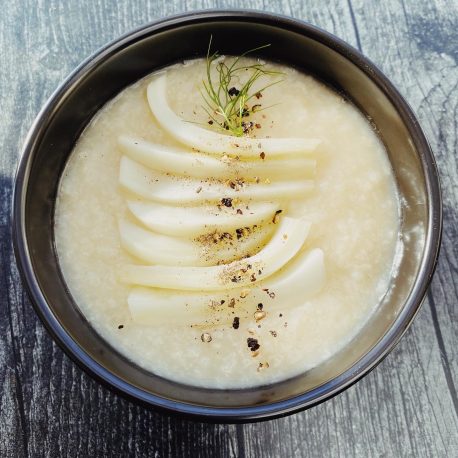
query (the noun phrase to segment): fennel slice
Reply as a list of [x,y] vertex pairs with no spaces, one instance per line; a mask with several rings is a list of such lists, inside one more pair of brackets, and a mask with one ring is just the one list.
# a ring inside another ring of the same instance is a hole
[[149,264],[155,264],[171,266],[206,266],[230,262],[242,258],[248,254],[257,252],[272,232],[272,224],[255,230],[247,236],[237,240],[236,233],[230,234],[231,240],[223,238],[215,244],[212,234],[208,234],[206,238],[202,238],[210,243],[205,243],[201,240],[194,240],[184,237],[176,237],[155,233],[144,229],[126,219],[121,219],[118,223],[121,242],[124,249],[133,256]]
[[271,155],[281,155],[291,153],[299,155],[307,155],[314,151],[320,143],[320,139],[290,138],[261,138],[239,137],[225,135],[216,133],[197,126],[178,117],[169,106],[166,94],[167,78],[165,73],[155,78],[147,87],[147,97],[151,111],[163,129],[176,139],[182,143],[202,151],[213,154],[236,154],[242,157],[257,157],[261,151]]
[[189,207],[177,206],[171,206],[150,201],[138,200],[128,200],[127,205],[132,214],[144,225],[156,232],[176,236],[191,237],[213,231],[231,231],[238,228],[256,225],[260,226],[267,221],[271,221],[276,212],[281,209],[281,204],[277,202],[251,202],[247,204],[235,205],[229,208],[224,206],[206,205]]
[[[301,305],[318,293],[324,286],[326,274],[324,260],[324,255],[321,249],[314,249],[307,252],[301,252],[281,270],[267,279],[256,284],[245,298],[240,298],[243,288],[211,292],[201,291],[191,291],[165,290],[154,288],[134,287],[129,294],[128,299],[129,310],[134,321],[140,324],[149,325],[178,325],[225,324],[230,323],[235,315],[251,319],[254,307],[259,303],[263,303],[263,309],[269,318],[270,312],[290,310]],[[235,306],[230,306],[231,302],[235,297]]]
[[189,150],[181,149],[150,142],[144,140],[123,135],[118,138],[118,144],[122,152],[133,160],[159,172],[169,173],[197,178],[233,179],[240,178],[254,180],[258,178],[262,180],[268,179],[273,180],[309,178],[314,175],[316,167],[316,160],[308,158],[298,158],[292,157],[281,159],[273,159],[268,155],[262,160],[243,161],[228,157],[219,158]]
[[268,277],[283,267],[301,248],[309,232],[310,224],[303,219],[284,217],[280,222],[275,233],[269,242],[256,255],[224,265],[207,267],[188,267],[164,266],[160,265],[154,266],[129,265],[122,267],[120,273],[120,280],[128,284],[170,289],[193,290],[211,290],[229,289],[249,285]]
[[149,169],[125,156],[122,156],[120,164],[119,182],[121,186],[140,197],[164,203],[175,204],[212,201],[217,202],[224,198],[235,198],[246,200],[260,200],[279,199],[309,192],[314,188],[313,180],[284,181],[265,184],[247,183],[238,189],[233,189],[222,182],[206,180],[202,182],[191,179],[182,179]]

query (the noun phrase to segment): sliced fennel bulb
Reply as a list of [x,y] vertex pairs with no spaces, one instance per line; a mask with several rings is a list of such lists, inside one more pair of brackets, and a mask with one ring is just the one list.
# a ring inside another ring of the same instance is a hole
[[[211,292],[203,291],[191,291],[165,290],[154,288],[134,287],[128,297],[129,310],[134,321],[146,325],[185,325],[206,324],[217,316],[220,324],[231,321],[234,315],[228,305],[233,297],[237,297],[237,314],[241,315],[240,309],[244,310],[247,316],[249,310],[253,311],[253,304],[263,303],[266,313],[276,310],[287,310],[300,306],[322,289],[325,279],[324,255],[321,249],[314,249],[308,252],[301,252],[281,270],[267,279],[256,284],[246,298],[239,298],[243,288]],[[270,297],[265,290],[275,293],[275,298]],[[220,304],[215,308],[212,304]]]
[[229,158],[220,158],[188,150],[176,148],[146,141],[141,139],[121,135],[118,140],[118,144],[122,152],[133,160],[157,171],[177,175],[188,176],[196,178],[233,179],[239,178],[250,179],[268,179],[272,180],[301,178],[313,176],[316,166],[316,161],[309,158],[297,158],[293,157],[282,159],[272,159],[268,155],[263,161],[242,161]]
[[[140,200],[128,200],[127,205],[132,214],[147,227],[157,232],[170,235],[191,237],[199,235],[205,232],[217,231],[230,231],[242,227],[260,225],[267,221],[270,221],[277,211],[281,208],[279,203],[272,202],[254,202],[247,205],[236,206],[229,208],[222,205],[220,210],[214,205],[192,206],[194,207],[171,206],[150,201]],[[237,209],[242,212],[237,213]]]
[[320,139],[290,138],[262,138],[236,137],[215,133],[197,126],[178,117],[169,106],[166,95],[167,78],[165,73],[156,78],[148,85],[147,96],[150,108],[162,128],[179,141],[198,150],[213,154],[234,154],[245,157],[258,157],[261,151],[269,155],[281,155],[291,153],[299,155],[307,155],[314,151],[320,143]]
[[149,264],[155,264],[171,266],[207,266],[220,263],[225,263],[242,258],[248,254],[259,251],[261,245],[272,232],[272,225],[260,228],[249,235],[238,240],[232,244],[226,243],[220,243],[214,246],[206,247],[194,240],[184,237],[176,237],[155,233],[145,229],[125,219],[119,221],[119,230],[122,246],[128,253]]
[[301,248],[309,232],[310,224],[303,219],[284,217],[280,222],[275,233],[269,242],[256,255],[224,265],[205,267],[153,266],[127,265],[122,268],[120,274],[121,281],[130,284],[169,289],[196,290],[208,291],[234,288],[249,285],[268,277],[283,267]]
[[276,182],[261,184],[247,183],[239,189],[233,189],[224,183],[211,181],[203,182],[190,179],[181,179],[149,169],[123,155],[120,164],[119,181],[122,187],[139,196],[147,199],[170,204],[175,204],[211,201],[215,202],[220,201],[223,197],[244,199],[261,200],[279,199],[285,197],[292,197],[297,194],[309,192],[313,189],[313,181],[309,180]]

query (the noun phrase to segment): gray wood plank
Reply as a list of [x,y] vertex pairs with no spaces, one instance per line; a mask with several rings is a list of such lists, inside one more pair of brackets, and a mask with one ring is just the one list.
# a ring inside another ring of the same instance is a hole
[[456,380],[458,373],[458,353],[455,345],[458,340],[458,328],[455,324],[458,317],[458,291],[456,287],[456,279],[458,260],[458,215],[456,210],[458,201],[457,122],[458,95],[458,3],[454,1],[433,2],[422,5],[416,2],[402,2],[388,1],[384,9],[376,10],[367,2],[360,2],[356,8],[356,16],[365,32],[369,33],[366,18],[378,14],[380,26],[377,31],[377,39],[384,39],[386,49],[396,50],[396,56],[377,47],[371,48],[371,40],[363,41],[363,48],[367,47],[369,55],[374,59],[399,87],[416,112],[436,155],[442,182],[444,202],[444,230],[441,257],[428,299],[428,305],[431,311],[431,319],[440,348],[442,363],[456,413],[458,409]]
[[[16,452],[24,456],[26,451],[24,407],[22,399],[22,390],[21,381],[17,373],[17,347],[14,342],[11,325],[11,308],[14,304],[8,292],[6,264],[0,271],[0,291],[2,291],[2,306],[0,310],[0,410],[0,451],[11,457]],[[0,211],[0,257],[2,264],[11,262],[11,247],[9,243],[9,219]],[[7,177],[0,176],[0,201],[10,200],[11,195],[11,180]]]
[[[454,281],[457,271],[457,232],[458,176],[456,155],[457,137],[457,4],[453,1],[354,1],[350,2],[309,0],[252,1],[174,0],[114,2],[106,0],[72,2],[16,0],[4,7],[6,14],[0,21],[0,91],[4,123],[0,123],[0,137],[3,148],[0,157],[1,290],[0,329],[0,456],[183,456],[338,457],[361,456],[452,456],[458,454],[458,423],[453,396],[458,370],[457,329],[456,325],[458,296]],[[420,313],[414,325],[392,354],[368,377],[338,397],[311,410],[287,418],[260,424],[240,425],[204,425],[161,415],[125,401],[93,381],[65,357],[44,331],[22,290],[12,258],[8,222],[11,181],[21,142],[36,113],[54,88],[75,65],[105,42],[141,24],[159,17],[195,8],[247,6],[291,15],[319,25],[358,47],[379,65],[397,85],[418,114],[438,157],[444,188],[446,222],[442,257],[429,300]]]

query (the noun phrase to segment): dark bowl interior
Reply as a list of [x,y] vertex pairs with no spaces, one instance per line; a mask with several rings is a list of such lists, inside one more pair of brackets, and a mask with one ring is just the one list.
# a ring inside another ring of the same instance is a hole
[[[196,13],[168,19],[145,27],[122,38],[102,49],[78,68],[55,93],[39,115],[27,139],[17,178],[14,201],[14,232],[16,253],[25,283],[38,313],[53,336],[70,356],[95,377],[127,395],[143,402],[177,412],[198,415],[202,418],[236,421],[277,416],[315,404],[337,393],[358,379],[376,365],[396,343],[411,321],[421,303],[433,272],[438,250],[441,225],[441,202],[436,168],[429,147],[413,115],[404,101],[384,76],[366,59],[355,50],[329,34],[302,22],[267,14],[240,11]],[[404,250],[397,279],[392,289],[365,327],[349,345],[326,363],[298,377],[269,386],[242,390],[203,389],[172,382],[147,372],[130,362],[105,342],[88,323],[70,296],[59,269],[53,239],[53,212],[59,178],[75,142],[97,110],[124,88],[153,71],[176,62],[205,55],[210,35],[213,35],[213,47],[222,53],[236,55],[248,49],[271,42],[270,47],[257,53],[264,58],[285,63],[312,74],[345,95],[373,122],[387,149],[402,200],[402,231]]]

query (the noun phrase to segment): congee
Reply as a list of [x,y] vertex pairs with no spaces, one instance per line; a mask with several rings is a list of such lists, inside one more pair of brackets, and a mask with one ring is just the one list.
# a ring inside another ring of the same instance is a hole
[[311,76],[285,66],[247,57],[237,58],[214,55],[177,64],[150,75],[122,91],[99,111],[80,137],[62,175],[55,210],[55,242],[63,275],[76,304],[94,327],[114,348],[144,369],[176,381],[203,387],[240,388],[264,385],[303,373],[331,357],[354,338],[387,292],[394,271],[399,229],[399,212],[396,187],[387,154],[369,121],[346,99]]

